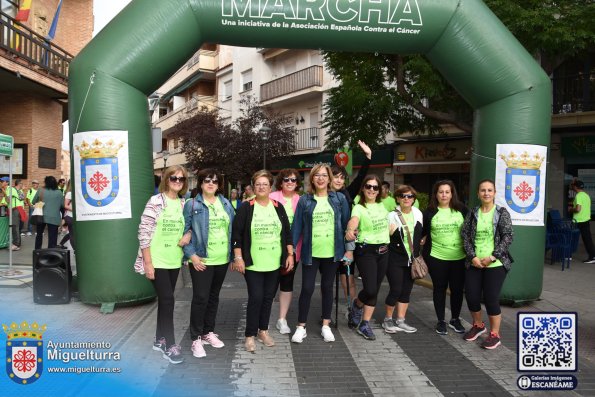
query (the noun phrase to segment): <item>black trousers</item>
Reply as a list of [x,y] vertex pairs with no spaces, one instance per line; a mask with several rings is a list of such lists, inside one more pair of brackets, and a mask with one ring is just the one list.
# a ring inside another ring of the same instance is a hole
[[389,257],[388,250],[382,254],[377,253],[377,248],[381,245],[367,245],[363,248],[358,245],[355,251],[355,257],[358,270],[362,280],[363,289],[358,294],[358,300],[365,305],[374,307],[376,305],[378,292],[387,270]]
[[168,348],[175,343],[174,327],[173,320],[175,302],[174,291],[180,269],[165,269],[155,268],[155,277],[152,281],[154,287],[157,295],[158,303],[157,313],[156,340],[164,336]]
[[192,281],[193,291],[193,295],[191,304],[190,323],[190,336],[192,341],[196,340],[201,336],[214,331],[216,318],[218,309],[220,291],[228,269],[228,264],[207,266],[204,271],[197,271],[192,264],[188,264]]
[[587,259],[591,259],[595,258],[595,249],[593,244],[592,237],[590,229],[590,221],[581,222],[577,223],[577,226],[580,231],[581,237],[586,250],[588,255]]
[[37,233],[35,241],[35,249],[41,249],[42,245],[43,237],[43,233],[47,224],[48,230],[48,248],[54,248],[57,246],[58,228],[60,226],[56,225],[43,223],[36,226],[36,233]]
[[294,254],[294,266],[294,267],[291,272],[288,273],[283,275],[280,275],[280,284],[279,288],[281,292],[293,292],[294,278],[298,267],[298,263],[295,259],[296,259]]
[[264,272],[253,271],[246,269],[244,276],[247,285],[248,293],[248,298],[245,337],[257,336],[258,330],[268,330],[269,320],[271,312],[273,300],[275,296],[279,282],[279,270]]
[[395,306],[397,302],[404,303],[409,303],[410,299],[410,296],[414,283],[411,277],[411,268],[406,266],[401,266],[389,259],[389,265],[386,273],[390,289],[385,301],[386,306]]
[[437,318],[440,322],[445,320],[445,310],[446,294],[447,288],[450,288],[450,298],[451,318],[459,318],[462,306],[464,293],[465,273],[465,259],[448,261],[428,256],[428,266],[433,285],[433,302]]
[[481,302],[482,294],[488,316],[495,316],[501,314],[499,300],[500,292],[506,276],[506,272],[503,266],[492,268],[485,268],[481,269],[471,266],[466,270],[465,281],[465,296],[467,301],[468,307],[471,312],[477,312],[481,311]]
[[66,242],[70,240],[70,243],[73,249],[76,249],[75,242],[74,232],[73,227],[73,218],[70,216],[65,216],[64,219],[66,227],[67,225],[68,232],[61,240],[59,245],[63,246]]
[[319,270],[321,274],[321,278],[322,318],[331,320],[333,300],[333,283],[335,279],[337,270],[339,263],[333,261],[333,258],[312,258],[312,265],[302,265],[302,285],[299,298],[298,323],[306,323],[307,321],[312,296],[314,292],[316,277]]

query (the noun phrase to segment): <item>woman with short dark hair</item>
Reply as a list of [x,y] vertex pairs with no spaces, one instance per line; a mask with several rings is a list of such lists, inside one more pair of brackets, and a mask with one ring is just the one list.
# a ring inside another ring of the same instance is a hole
[[184,255],[190,260],[189,268],[193,289],[189,329],[192,342],[192,352],[194,357],[200,358],[207,356],[203,345],[210,345],[216,348],[221,348],[225,345],[214,332],[221,288],[227,273],[228,265],[232,261],[231,238],[231,226],[233,222],[235,212],[230,202],[222,195],[223,181],[222,175],[214,169],[202,169],[197,176],[197,195],[192,199],[187,201],[184,208],[185,231],[191,230],[191,242],[184,247]]
[[40,201],[44,203],[43,208],[43,223],[37,224],[36,231],[35,249],[41,249],[42,245],[43,235],[47,224],[48,232],[48,248],[53,248],[57,246],[58,230],[62,219],[60,211],[63,201],[63,194],[58,188],[58,183],[55,177],[47,175],[44,179],[44,188],[39,189],[32,201],[33,206]]

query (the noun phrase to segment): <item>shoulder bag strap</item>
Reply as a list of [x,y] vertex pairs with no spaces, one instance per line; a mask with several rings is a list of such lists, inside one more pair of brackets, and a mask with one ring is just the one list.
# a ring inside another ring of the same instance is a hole
[[409,247],[411,252],[411,256],[414,257],[413,242],[412,244],[411,234],[409,233],[409,229],[407,224],[402,214],[399,210],[395,210],[404,228],[406,229],[407,233],[407,238]]

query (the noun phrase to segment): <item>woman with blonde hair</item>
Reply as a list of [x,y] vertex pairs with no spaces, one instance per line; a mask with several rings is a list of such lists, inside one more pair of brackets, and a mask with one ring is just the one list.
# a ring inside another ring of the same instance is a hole
[[184,201],[183,197],[188,187],[186,168],[176,165],[167,168],[164,173],[159,186],[159,193],[150,198],[141,217],[138,234],[139,244],[139,252],[135,265],[135,271],[143,275],[152,282],[158,298],[157,319],[157,324],[153,349],[162,352],[164,358],[175,365],[183,361],[180,345],[175,343],[173,318],[175,301],[174,291],[182,262],[183,255],[182,246],[186,244],[189,239],[183,238],[184,226],[184,218],[183,213]]
[[273,182],[273,175],[268,170],[262,170],[255,173],[252,177],[252,185],[255,190],[255,198],[243,203],[239,209],[233,223],[232,234],[234,257],[232,269],[243,274],[247,285],[248,295],[245,336],[245,349],[249,352],[255,352],[255,338],[266,346],[271,347],[275,345],[274,340],[268,331],[269,323],[273,300],[279,283],[280,268],[284,268],[285,272],[291,271],[294,265],[294,251],[292,243],[289,222],[284,206],[269,197]]
[[333,342],[335,338],[329,326],[331,319],[333,296],[333,283],[339,263],[346,255],[352,260],[352,252],[347,253],[344,236],[350,213],[349,205],[344,195],[333,191],[331,187],[331,183],[333,176],[330,166],[323,164],[317,164],[312,169],[309,176],[309,182],[308,193],[299,198],[292,228],[294,246],[302,239],[300,254],[302,265],[302,286],[299,299],[299,306],[298,325],[292,339],[293,343],[302,343],[306,335],[306,324],[312,295],[314,291],[317,272],[321,272],[322,317],[323,321],[321,334],[325,342]]

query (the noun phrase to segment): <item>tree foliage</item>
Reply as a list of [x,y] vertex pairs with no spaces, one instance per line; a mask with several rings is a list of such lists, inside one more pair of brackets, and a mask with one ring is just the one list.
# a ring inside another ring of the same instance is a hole
[[[267,163],[274,159],[289,155],[294,151],[295,132],[288,118],[259,105],[252,97],[246,96],[240,102],[241,111],[239,117],[231,123],[219,117],[217,111],[202,107],[197,114],[187,119],[182,120],[171,129],[170,136],[177,139],[182,139],[182,151],[185,155],[189,166],[194,172],[206,168],[214,168],[225,174],[226,180],[234,182],[241,181],[248,181],[253,173],[262,168],[265,151]],[[260,131],[263,126],[271,129],[266,132]]]
[[[330,72],[340,81],[340,85],[330,90],[328,98],[324,105],[326,111],[323,126],[327,128],[327,147],[332,149],[342,147],[346,142],[353,147],[358,139],[377,144],[385,143],[386,135],[392,131],[398,135],[408,132],[418,135],[443,133],[441,125],[450,124],[471,133],[472,109],[426,59],[419,55],[410,56],[379,54],[341,53],[325,52],[324,57]],[[588,51],[592,52],[595,41],[595,2],[591,0],[523,0],[485,0],[488,5],[549,74],[566,59]]]

